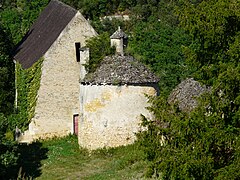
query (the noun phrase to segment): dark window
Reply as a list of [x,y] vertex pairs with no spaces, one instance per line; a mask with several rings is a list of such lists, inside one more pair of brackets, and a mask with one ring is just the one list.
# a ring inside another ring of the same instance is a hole
[[80,50],[81,46],[80,42],[76,42],[78,43],[75,43],[76,54],[76,58],[77,62],[80,62]]

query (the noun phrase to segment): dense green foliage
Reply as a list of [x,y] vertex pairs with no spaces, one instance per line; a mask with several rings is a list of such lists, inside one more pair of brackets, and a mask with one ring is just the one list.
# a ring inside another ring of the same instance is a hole
[[12,141],[13,139],[12,135],[8,133],[8,120],[6,116],[13,112],[14,92],[14,70],[11,68],[14,68],[13,62],[11,62],[10,48],[11,44],[7,41],[7,36],[4,31],[0,27],[0,178],[4,176],[7,172],[8,169],[15,165],[17,159],[17,155],[15,151],[15,143]]
[[10,39],[5,31],[1,25],[0,28],[0,112],[4,113],[5,114],[9,114],[13,110],[14,92],[14,64],[12,60],[11,59],[11,55],[12,45]]
[[[240,5],[239,1],[223,0],[181,0],[177,1],[167,0],[125,0],[121,1],[117,0],[85,0],[81,1],[71,0],[63,0],[68,4],[80,10],[86,18],[90,18],[92,24],[100,35],[88,41],[87,45],[90,49],[90,63],[86,65],[90,72],[94,71],[105,56],[114,52],[110,46],[109,37],[120,25],[125,32],[129,34],[129,46],[126,52],[150,67],[160,78],[160,97],[156,99],[150,99],[152,105],[149,109],[155,114],[155,121],[150,121],[144,118],[143,125],[149,129],[138,134],[139,140],[149,164],[148,177],[153,175],[167,179],[240,179],[238,168],[240,164],[240,139],[239,135],[240,121],[240,67],[239,63],[240,51],[240,15],[239,11]],[[22,128],[26,127],[33,114],[36,101],[36,93],[39,87],[41,60],[31,68],[27,70],[22,70],[18,63],[17,79],[18,95],[18,108],[16,114],[12,114],[14,97],[14,66],[12,62],[11,50],[21,39],[40,12],[48,2],[48,0],[40,1],[17,0],[11,1],[5,0],[1,2],[0,13],[0,145],[0,177],[4,177],[16,163],[20,163],[19,156],[24,152],[20,151],[13,141],[13,131],[16,125]],[[205,84],[212,86],[212,92],[200,98],[199,107],[189,114],[179,111],[178,107],[167,104],[167,96],[174,86],[187,76],[191,76]],[[115,13],[131,15],[132,20],[123,22],[119,20],[99,20],[100,16],[110,15]]]
[[49,0],[40,0],[42,1],[37,0],[33,0],[29,1],[25,0],[14,0],[12,1],[6,0],[1,3],[2,7],[0,7],[0,24],[6,29],[7,29],[15,45],[19,42],[29,29],[29,28],[35,20],[43,8],[47,5],[48,1]]
[[17,103],[16,111],[17,111],[14,117],[14,118],[19,120],[13,124],[23,130],[27,128],[30,121],[33,117],[34,115],[36,102],[37,98],[37,94],[40,86],[41,70],[43,59],[44,58],[41,58],[29,68],[27,69],[22,69],[21,65],[18,63],[15,65],[17,66],[16,71],[16,78],[17,100],[16,105]]
[[104,33],[100,35],[92,38],[87,41],[87,45],[86,45],[90,50],[90,57],[89,62],[90,63],[86,64],[86,69],[87,67],[88,72],[94,72],[99,65],[103,58],[108,55],[113,54],[115,51],[115,49],[110,46],[110,36],[108,33]]
[[11,40],[6,32],[8,32],[0,25],[0,178],[4,177],[10,168],[15,165],[17,160],[16,145],[13,140],[13,137],[11,132],[9,132],[9,123],[7,117],[8,116],[12,113],[13,113],[14,97],[14,63],[13,63],[11,54],[12,46]]
[[[178,110],[178,108],[169,105],[163,97],[154,101],[151,109],[154,113],[156,117],[157,121],[144,121],[144,125],[148,127],[148,131],[143,132],[139,135],[139,139],[145,152],[146,156],[150,163],[147,175],[149,176],[156,175],[161,177],[164,179],[194,179],[211,179],[215,178],[226,179],[238,179],[240,174],[236,169],[239,165],[240,161],[239,156],[239,129],[236,125],[239,120],[239,111],[238,113],[234,106],[231,113],[229,109],[229,102],[223,101],[222,97],[211,95],[209,95],[203,98],[199,108],[190,114],[186,114]],[[211,109],[206,108],[208,105]]]
[[150,177],[154,174],[166,179],[240,179],[240,174],[237,168],[240,164],[239,154],[240,142],[240,90],[239,39],[239,12],[238,8],[240,4],[236,1],[212,0],[214,1],[200,1],[193,4],[187,0],[177,8],[178,10],[181,26],[192,36],[192,44],[184,48],[184,52],[187,59],[187,64],[193,69],[197,69],[192,75],[200,81],[212,86],[212,92],[200,98],[199,107],[189,114],[180,111],[176,106],[172,106],[167,103],[166,97],[162,96],[156,100],[152,100],[153,105],[150,109],[155,115],[155,121],[148,121],[145,119],[143,124],[148,127],[148,131],[143,132],[139,134],[139,138],[146,153],[146,157],[150,162],[148,174]]
[[109,35],[113,34],[118,28],[119,26],[127,33],[132,30],[132,25],[135,23],[132,21],[124,21],[114,18],[111,20],[110,21],[107,17],[106,19],[100,20],[101,19],[97,20],[91,21],[91,24],[93,27],[99,34],[106,33],[106,32],[110,34]]
[[191,35],[193,40],[192,45],[186,48],[185,51],[188,63],[196,67],[197,71],[195,77],[201,80],[206,80],[205,83],[212,85],[217,76],[227,69],[226,64],[237,66],[239,61],[238,57],[239,51],[239,44],[240,16],[238,8],[239,6],[239,2],[233,2],[228,0],[224,1],[217,1],[215,0],[210,2],[206,1],[193,5],[189,2],[185,0],[183,5],[179,7],[178,12],[181,26]]
[[[27,87],[30,92],[34,93],[28,93],[28,96],[22,97],[21,102],[23,105],[31,102],[27,109],[23,106],[21,110],[17,112],[14,109],[14,96],[15,90],[14,86],[15,82],[14,65],[12,55],[13,50],[15,45],[19,42],[30,26],[37,17],[41,9],[47,4],[48,0],[42,1],[35,0],[33,1],[18,0],[10,1],[6,0],[0,2],[0,71],[0,147],[0,179],[7,179],[11,173],[10,171],[17,165],[19,158],[19,147],[14,140],[14,131],[16,126],[26,128],[28,121],[27,121],[33,114],[36,92],[32,89],[37,89],[37,87],[29,86],[28,87],[25,84],[25,89],[20,89],[24,91]],[[28,74],[27,79],[21,81],[36,81],[36,77],[30,77],[34,74],[29,71]],[[32,85],[38,86],[37,81]],[[21,96],[23,92],[19,92],[21,98]],[[11,177],[16,177],[13,173]]]
[[173,9],[176,2],[171,0],[139,0],[141,1],[133,0],[85,0],[81,1],[71,0],[65,0],[62,2],[64,2],[74,7],[82,12],[86,18],[90,18],[92,20],[98,20],[99,17],[103,17],[103,16],[115,14],[115,13],[120,14],[130,14],[140,20],[158,19],[165,22],[169,22],[176,25],[177,21],[176,17],[172,15]]
[[176,27],[172,27],[164,23],[157,21],[158,22],[153,22],[140,22],[135,25],[130,37],[129,42],[128,51],[136,58],[142,62],[150,67],[161,79],[159,83],[160,90],[161,94],[168,94],[180,81],[185,78],[189,75],[190,71],[186,65],[185,62],[182,51],[182,46],[190,45],[190,39],[186,33],[181,29]]
[[7,118],[1,113],[0,114],[0,178],[3,179],[4,179],[9,172],[9,170],[17,164],[18,155],[16,142],[13,141],[13,137],[11,133],[7,132],[9,127],[9,123]]

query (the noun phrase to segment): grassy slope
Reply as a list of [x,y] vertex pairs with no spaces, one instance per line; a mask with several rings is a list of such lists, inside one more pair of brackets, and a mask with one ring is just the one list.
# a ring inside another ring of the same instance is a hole
[[83,149],[79,149],[76,136],[69,136],[69,137],[42,142],[43,147],[48,149],[47,155],[47,159],[41,160],[41,175],[36,179],[55,179],[105,179],[138,179],[142,178],[146,166],[146,162],[142,159],[143,155],[141,151],[137,148],[137,145],[131,145],[124,147],[113,148],[108,150],[104,149],[93,151],[90,156],[87,151]]

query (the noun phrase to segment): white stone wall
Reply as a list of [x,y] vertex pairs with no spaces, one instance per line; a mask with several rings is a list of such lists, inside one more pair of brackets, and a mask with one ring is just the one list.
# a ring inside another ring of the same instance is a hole
[[114,15],[112,16],[108,16],[100,17],[100,21],[102,21],[106,19],[109,19],[111,22],[114,18],[115,19],[126,21],[129,21],[130,19],[129,15]]
[[29,130],[25,133],[25,137],[28,137],[28,141],[39,138],[44,138],[56,136],[63,136],[73,132],[73,114],[79,114],[79,90],[80,68],[80,63],[76,61],[76,56],[75,43],[80,42],[82,47],[85,45],[85,41],[90,37],[97,35],[97,34],[84,17],[78,12],[62,32],[58,38],[44,56],[44,57],[40,87],[38,94],[38,98],[35,110],[35,114],[29,126]]
[[85,65],[89,63],[89,59],[90,55],[89,52],[89,48],[85,48],[84,50],[80,51],[80,80],[83,80],[85,77],[87,73],[87,71],[85,67]]
[[111,39],[111,47],[115,46],[116,48],[116,53],[123,56],[124,55],[123,46],[123,39],[122,38],[120,39]]
[[145,108],[150,105],[147,103],[148,99],[145,95],[156,95],[156,91],[153,87],[141,86],[122,86],[98,85],[81,85],[80,90],[80,108],[81,110],[79,126],[79,134],[78,138],[80,146],[85,147],[89,149],[94,149],[106,147],[114,147],[133,143],[136,138],[134,134],[140,130],[141,117],[140,115],[142,114],[147,117],[151,117],[151,113]]

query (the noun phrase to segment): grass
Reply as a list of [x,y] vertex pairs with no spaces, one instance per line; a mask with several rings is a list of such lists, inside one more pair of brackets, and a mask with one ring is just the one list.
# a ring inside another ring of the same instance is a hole
[[115,180],[128,179],[143,179],[143,175],[147,164],[143,159],[143,155],[142,151],[138,148],[136,144],[130,145],[123,147],[105,149],[101,149],[94,151],[90,153],[85,149],[79,147],[76,136],[68,136],[68,137],[50,140],[41,142],[42,146],[41,148],[45,150],[43,156],[37,171],[34,171],[39,173],[37,175],[31,174],[34,179],[41,180],[75,179],[98,180],[117,179]]

